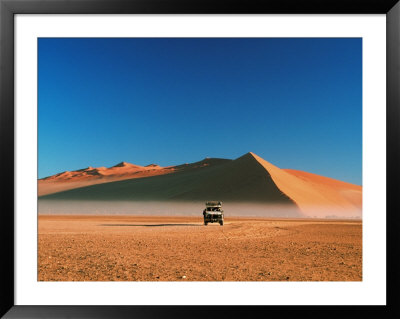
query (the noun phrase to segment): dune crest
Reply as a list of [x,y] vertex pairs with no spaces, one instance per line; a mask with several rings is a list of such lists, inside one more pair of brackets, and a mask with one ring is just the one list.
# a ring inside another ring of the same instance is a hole
[[109,168],[103,167],[94,168],[90,166],[86,168],[73,171],[67,171],[38,180],[38,195],[41,196],[77,188],[98,184],[133,178],[137,178],[167,174],[175,171],[174,167],[164,167],[154,164],[143,166],[133,164],[126,162],[121,162]]

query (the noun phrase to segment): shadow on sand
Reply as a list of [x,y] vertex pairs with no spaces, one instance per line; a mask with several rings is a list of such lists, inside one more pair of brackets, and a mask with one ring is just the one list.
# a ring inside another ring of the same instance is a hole
[[204,226],[201,224],[102,224],[98,226],[119,226],[138,227],[160,227],[177,226]]

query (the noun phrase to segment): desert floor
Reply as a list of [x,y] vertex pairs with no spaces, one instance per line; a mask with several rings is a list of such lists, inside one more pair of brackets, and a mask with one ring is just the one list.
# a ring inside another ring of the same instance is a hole
[[68,216],[40,215],[38,225],[38,281],[45,281],[362,281],[362,222],[350,220],[319,220],[226,218],[224,227],[216,223],[203,226],[201,217],[110,216]]

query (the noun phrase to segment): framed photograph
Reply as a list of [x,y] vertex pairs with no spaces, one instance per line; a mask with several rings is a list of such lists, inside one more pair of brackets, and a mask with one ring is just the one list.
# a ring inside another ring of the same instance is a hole
[[4,206],[2,218],[2,314],[6,318],[77,317],[115,318],[208,315],[248,315],[256,309],[267,315],[308,315],[311,305],[316,316],[321,311],[347,317],[366,312],[389,318],[399,313],[395,300],[395,245],[398,241],[395,192],[398,157],[400,5],[395,1],[349,1],[345,4],[332,1],[279,1],[230,3],[193,1],[1,1],[1,157]]

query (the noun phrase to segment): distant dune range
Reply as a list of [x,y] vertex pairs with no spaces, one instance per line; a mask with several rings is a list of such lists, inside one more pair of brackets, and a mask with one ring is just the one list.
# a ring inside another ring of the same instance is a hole
[[360,186],[301,171],[279,168],[250,152],[234,160],[210,158],[195,163],[176,166],[163,167],[153,164],[144,167],[123,162],[110,168],[88,168],[76,171],[60,173],[38,181],[39,198],[45,200],[146,201],[192,201],[219,200],[227,202],[248,202],[264,205],[279,205],[300,211],[298,216],[325,217],[361,217],[362,201],[362,187]]

